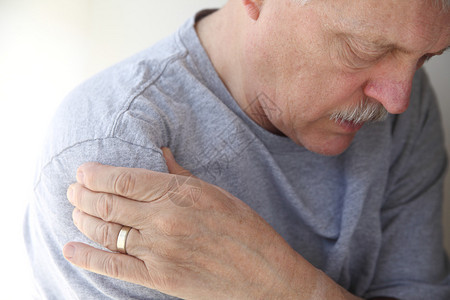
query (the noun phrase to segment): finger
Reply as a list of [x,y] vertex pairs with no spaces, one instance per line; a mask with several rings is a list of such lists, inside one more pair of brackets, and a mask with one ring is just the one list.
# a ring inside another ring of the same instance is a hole
[[63,247],[63,254],[66,259],[73,264],[89,271],[130,282],[146,286],[151,288],[153,285],[146,266],[144,262],[134,257],[128,255],[116,253],[111,253],[106,251],[100,250],[82,243],[70,242]]
[[[99,218],[107,222],[112,222],[138,228],[141,223],[142,225],[144,220],[148,219],[150,215],[149,211],[145,208],[146,203],[132,200],[119,196],[113,194],[94,192],[86,188],[79,183],[75,183],[70,186],[67,192],[67,197],[71,203],[82,211],[88,214]],[[156,207],[152,210],[156,212]]]
[[[84,213],[76,208],[75,208],[72,215],[74,223],[79,230],[86,236],[93,241],[109,249],[109,250],[117,252],[117,241],[119,233],[123,226],[115,223],[109,223],[97,218]],[[128,254],[133,255],[137,254],[133,251],[139,247],[141,239],[139,231],[132,227],[128,234],[126,242],[126,250]]]
[[85,186],[92,191],[109,193],[118,195],[135,200],[144,201],[152,201],[162,198],[167,192],[168,184],[173,175],[165,173],[157,172],[144,169],[128,168],[116,167],[104,165],[97,163],[86,163],[78,168],[77,175],[77,181]]
[[178,175],[189,176],[193,176],[189,171],[185,169],[176,162],[174,157],[170,149],[166,147],[161,148],[161,149],[166,162],[167,168],[168,166],[169,173]]

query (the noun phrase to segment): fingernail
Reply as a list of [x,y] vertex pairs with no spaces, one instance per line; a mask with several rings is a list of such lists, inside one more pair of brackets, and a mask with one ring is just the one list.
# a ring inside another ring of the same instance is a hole
[[67,197],[70,203],[71,202],[72,204],[73,191],[73,187],[71,186],[69,186],[67,193]]
[[84,173],[82,171],[78,171],[77,174],[77,180],[79,183],[84,184]]
[[63,249],[63,254],[66,259],[71,259],[74,255],[75,251],[75,247],[71,245],[66,245]]

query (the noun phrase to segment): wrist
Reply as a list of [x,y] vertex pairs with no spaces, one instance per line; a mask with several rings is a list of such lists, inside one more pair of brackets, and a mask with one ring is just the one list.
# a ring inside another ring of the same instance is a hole
[[313,291],[309,299],[314,300],[328,299],[345,300],[360,300],[363,299],[352,294],[335,282],[328,276],[325,273],[318,269],[316,269],[316,273],[314,287]]
[[292,251],[296,253],[295,262],[291,261],[288,266],[290,270],[290,275],[288,287],[285,291],[286,292],[285,299],[320,300],[326,299],[343,300],[359,300],[363,299],[352,294],[338,284],[321,270],[316,268],[295,251]]

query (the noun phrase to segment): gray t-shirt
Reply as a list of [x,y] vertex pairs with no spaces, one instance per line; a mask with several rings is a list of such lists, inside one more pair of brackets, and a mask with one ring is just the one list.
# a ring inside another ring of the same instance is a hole
[[[352,293],[367,298],[381,296],[403,299],[450,299],[450,279],[448,261],[443,249],[441,221],[442,183],[446,162],[440,119],[435,98],[427,78],[421,69],[414,78],[410,107],[403,115],[391,116],[384,122],[364,125],[348,149],[340,156],[328,157],[312,153],[285,137],[272,134],[255,124],[236,103],[216,73],[196,34],[193,17],[174,34],[152,47],[100,73],[78,87],[64,100],[56,114],[37,171],[33,200],[29,204],[25,221],[25,236],[39,294],[50,299],[167,299],[171,297],[147,288],[96,274],[74,267],[63,258],[62,246],[70,241],[92,242],[81,234],[73,224],[71,216],[73,208],[66,198],[67,187],[74,182],[77,167],[88,160],[110,165],[145,168],[163,172],[168,172],[160,147],[169,146],[179,163],[201,179],[224,188],[253,208],[300,254]],[[259,101],[271,101],[261,93]]]

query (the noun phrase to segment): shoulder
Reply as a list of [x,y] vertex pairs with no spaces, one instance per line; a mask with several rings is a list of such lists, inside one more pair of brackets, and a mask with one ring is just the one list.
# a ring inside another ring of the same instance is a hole
[[122,133],[124,127],[138,129],[137,121],[124,117],[127,113],[136,116],[143,112],[152,120],[150,127],[155,128],[153,132],[144,127],[149,139],[162,143],[162,137],[165,133],[161,131],[162,126],[159,121],[160,117],[158,105],[162,102],[155,99],[156,95],[145,92],[156,82],[164,80],[164,74],[169,66],[177,63],[185,57],[186,51],[178,39],[176,33],[151,47],[97,74],[84,82],[71,91],[61,103],[54,116],[50,126],[42,155],[42,161],[44,165],[66,150],[85,142],[117,138],[130,143],[136,143],[143,147],[152,147],[141,139],[140,143],[130,135],[126,136]]

